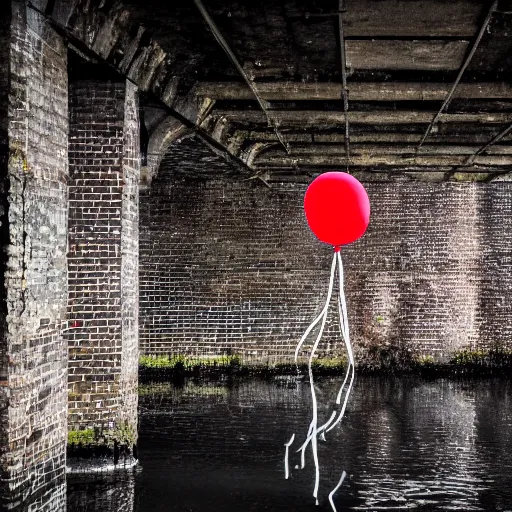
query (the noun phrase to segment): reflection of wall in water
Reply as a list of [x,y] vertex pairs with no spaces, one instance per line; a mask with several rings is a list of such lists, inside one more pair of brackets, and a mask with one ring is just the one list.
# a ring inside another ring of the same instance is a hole
[[112,474],[88,474],[80,475],[78,474],[68,475],[68,492],[67,507],[70,512],[133,512],[134,508],[134,491],[135,487],[134,472],[129,471],[117,471]]
[[366,507],[377,507],[403,498],[411,502],[427,499],[442,500],[443,506],[478,506],[478,492],[485,488],[476,447],[477,434],[476,425],[477,420],[476,405],[479,401],[479,394],[457,382],[442,380],[431,382],[403,379],[365,379],[361,388],[357,389],[349,406],[348,413],[344,427],[333,432],[333,440],[339,446],[360,446],[360,458],[353,458],[354,451],[342,464],[353,472],[354,483]]
[[[491,380],[482,380],[478,385],[479,399],[476,405],[477,420],[475,424],[475,429],[477,437],[476,450],[483,466],[489,468],[486,475],[489,481],[495,482],[498,487],[512,489],[512,462],[510,456],[512,452],[512,382],[504,379],[493,379]],[[485,489],[481,494],[481,500],[488,510],[510,510],[511,500]]]
[[[340,493],[340,501],[350,496],[365,510],[387,506],[391,511],[399,508],[406,502],[419,507],[424,500],[435,502],[441,509],[473,510],[480,505],[480,497],[488,487],[495,489],[488,479],[489,468],[496,468],[496,455],[505,471],[500,489],[510,488],[506,470],[511,458],[492,438],[495,433],[508,449],[512,449],[511,435],[505,430],[512,419],[511,409],[504,402],[500,417],[500,432],[480,433],[480,428],[486,428],[481,415],[485,413],[486,423],[492,423],[492,414],[485,409],[486,391],[481,385],[441,379],[431,382],[415,378],[358,378],[342,423],[326,435],[327,442],[319,442],[322,492],[324,496],[337,482],[343,469],[349,475]],[[304,440],[311,418],[309,385],[307,380],[298,382],[292,377],[275,382],[235,379],[227,386],[219,383],[204,387],[188,380],[181,389],[165,384],[142,386],[143,394],[141,398],[143,437],[150,439],[155,453],[172,452],[174,472],[201,467],[206,458],[208,465],[217,464],[221,471],[248,469],[253,472],[259,463],[268,469],[269,464],[281,474],[285,443],[294,432],[297,438],[290,451],[291,483],[299,493],[310,488],[312,476],[311,450],[307,450],[305,470],[296,469],[299,459],[296,450]],[[329,418],[342,379],[343,378],[316,379],[320,423]],[[172,435],[162,426],[172,421]],[[479,451],[479,444],[487,439],[489,443]]]
[[22,492],[14,492],[10,495],[5,496],[6,500],[1,505],[1,510],[8,512],[66,512],[66,480],[62,477],[53,482],[49,482],[41,488],[34,491],[32,495],[27,497]]

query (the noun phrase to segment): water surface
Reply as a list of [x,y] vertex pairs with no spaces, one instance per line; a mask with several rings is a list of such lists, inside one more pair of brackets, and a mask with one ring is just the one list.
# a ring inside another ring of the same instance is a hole
[[[297,448],[306,435],[311,415],[311,402],[308,382],[291,377],[268,380],[243,378],[204,382],[188,380],[177,386],[166,383],[141,386],[140,413],[139,469],[134,473],[106,477],[68,477],[68,510],[75,512],[125,511],[129,512],[208,511],[315,511],[332,510],[326,498],[344,470],[348,475],[333,499],[338,510],[512,511],[512,391],[510,382],[503,379],[466,381],[443,379],[429,381],[413,378],[358,378],[343,422],[319,444],[320,476],[319,507],[313,499],[314,469],[311,451],[307,451],[305,470],[294,467],[301,462],[297,454],[290,452],[291,477],[284,480],[284,444],[294,432],[298,441],[291,446]],[[340,377],[319,379],[317,385],[320,420],[329,418],[340,382]]]

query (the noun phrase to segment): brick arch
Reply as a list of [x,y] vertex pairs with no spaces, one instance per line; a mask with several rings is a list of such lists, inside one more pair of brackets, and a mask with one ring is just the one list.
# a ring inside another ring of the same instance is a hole
[[[140,91],[153,95],[195,126],[202,105],[195,100],[190,88],[181,86],[180,79],[171,56],[151,36],[144,26],[134,20],[129,8],[118,0],[52,0],[41,0],[46,6],[45,14],[56,24],[137,86]],[[148,166],[141,169],[141,186],[149,184],[157,171],[162,158],[172,141],[190,131],[179,121],[170,114],[151,131],[148,149]]]
[[175,99],[176,85],[172,70],[172,63],[167,54],[146,32],[145,28],[133,20],[129,9],[118,0],[55,0],[53,7],[49,1],[45,14],[53,21],[79,40],[88,48],[117,69],[122,74],[134,82],[140,90],[153,92],[167,104],[171,105]]
[[141,169],[141,186],[149,186],[153,178],[157,173],[163,158],[168,149],[174,141],[183,136],[191,133],[191,130],[186,128],[183,124],[172,116],[168,116],[153,129],[149,139],[148,150],[148,163],[147,167]]
[[190,88],[181,86],[179,74],[172,56],[153,38],[148,30],[134,19],[130,9],[118,0],[39,0],[39,7],[45,10],[46,17],[68,34],[73,44],[73,38],[117,70],[122,75],[134,83],[140,90],[154,95],[169,107],[174,108],[182,116],[195,123],[197,116],[197,110],[189,99]]

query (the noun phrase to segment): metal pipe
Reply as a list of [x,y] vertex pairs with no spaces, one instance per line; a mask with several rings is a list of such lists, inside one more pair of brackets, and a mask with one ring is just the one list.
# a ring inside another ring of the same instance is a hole
[[213,34],[215,38],[253,93],[260,107],[266,116],[269,127],[273,127],[277,138],[287,153],[289,153],[288,146],[284,140],[278,129],[278,125],[271,117],[268,111],[269,107],[268,102],[261,97],[253,81],[249,77],[238,61],[238,60],[213,20],[200,0],[194,0],[194,2]]
[[430,123],[417,148],[419,150],[428,136],[433,127],[442,113],[449,105],[453,95],[467,67],[472,59],[490,21],[493,13],[495,11],[498,4],[498,0],[494,0],[490,8],[470,51],[465,60],[451,89],[439,110]]
[[467,159],[466,165],[471,165],[474,161],[477,156],[485,152],[491,146],[498,142],[512,131],[512,124],[511,124],[495,136],[492,139],[479,149],[472,155]]
[[[201,140],[217,154],[223,156],[226,160],[235,165],[245,173],[253,173],[252,169],[246,165],[243,161],[232,154],[221,144],[214,139],[204,130],[177,111],[167,105],[155,94],[150,91],[145,91],[145,94],[151,97],[170,115],[175,118],[188,128],[192,130]],[[85,55],[105,64],[114,70],[127,81],[139,88],[138,84],[127,76],[123,76],[116,67],[90,48],[82,41],[75,36],[68,28],[56,21],[44,12],[35,6],[31,2],[27,2],[26,6],[36,12],[47,20],[54,29],[75,46],[81,52]]]
[[[446,179],[451,178],[455,173],[460,171],[460,170],[472,165],[477,157],[486,151],[491,146],[498,142],[512,131],[512,124],[511,124],[496,135],[484,145],[477,150],[476,152],[469,156],[465,163],[463,167],[461,165],[453,170],[446,173]],[[489,181],[497,175],[505,174],[511,171],[500,172],[502,171],[497,171],[496,173],[492,173],[489,177],[485,182]]]
[[489,176],[484,180],[482,181],[485,183],[489,183],[495,180],[497,177],[506,175],[511,173],[511,170],[507,170],[509,171],[500,171],[489,173]]

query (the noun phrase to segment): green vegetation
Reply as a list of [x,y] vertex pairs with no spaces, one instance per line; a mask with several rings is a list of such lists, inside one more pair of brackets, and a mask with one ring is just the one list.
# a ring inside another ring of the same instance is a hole
[[240,366],[241,360],[239,356],[233,355],[227,355],[208,357],[195,357],[180,355],[142,355],[139,360],[139,366],[142,368],[186,370],[191,370],[197,368],[204,368],[213,367],[224,368]]
[[433,366],[435,363],[434,357],[430,355],[421,355],[416,358],[416,364],[420,366],[420,367],[424,367]]
[[102,433],[103,441],[107,446],[113,446],[114,442],[117,442],[119,445],[132,447],[136,442],[137,436],[135,431],[132,426],[126,423],[126,424],[117,425],[113,430],[107,430]]
[[456,365],[481,364],[485,359],[487,357],[488,353],[481,351],[465,349],[465,350],[456,351],[451,358],[450,363]]
[[68,433],[68,445],[72,446],[81,445],[86,445],[95,444],[96,438],[95,431],[92,429],[86,429],[84,430],[70,430]]
[[[296,374],[297,366],[294,362],[278,363],[243,363],[241,356],[237,355],[226,355],[210,357],[195,357],[180,355],[142,355],[139,361],[139,366],[142,376],[172,376],[199,374],[203,371],[212,371],[242,374]],[[316,372],[325,373],[336,373],[337,370],[341,370],[347,366],[347,359],[344,355],[334,357],[319,357],[314,359],[312,365]],[[302,358],[298,366],[300,371],[306,371],[308,359]],[[139,387],[139,394],[146,392]]]
[[[180,370],[185,371],[189,370],[211,368],[222,369],[235,368],[242,371],[246,371],[267,369],[271,370],[289,368],[295,369],[295,365],[288,363],[274,365],[248,364],[242,364],[242,358],[237,355],[227,355],[208,357],[192,357],[181,355],[144,355],[140,357],[139,366],[144,369],[157,369]],[[347,364],[347,358],[343,356],[337,357],[320,357],[313,360],[312,366],[317,369],[333,369],[345,367]]]
[[102,446],[112,448],[115,442],[122,446],[131,446],[136,443],[136,433],[130,425],[126,424],[118,425],[113,429],[101,431],[93,429],[75,430],[70,430],[68,433],[68,447],[76,447],[80,446],[84,447],[97,446]]
[[324,369],[329,369],[344,368],[348,363],[347,357],[343,356],[337,357],[321,357],[313,360],[312,364],[313,368]]
[[[499,347],[488,350],[477,350],[465,349],[454,352],[447,360],[441,361],[428,354],[421,355],[404,345],[397,343],[377,343],[375,340],[359,351],[356,361],[357,371],[362,374],[367,373],[386,373],[391,374],[412,372],[432,375],[436,374],[485,373],[497,374],[504,371],[512,370],[512,349]],[[148,380],[189,375],[201,376],[204,371],[230,374],[267,376],[296,374],[297,370],[301,373],[307,373],[307,358],[301,358],[297,366],[292,361],[280,363],[264,363],[244,362],[240,355],[226,355],[211,357],[195,357],[180,355],[144,356],[140,357],[141,381]],[[339,373],[347,367],[348,361],[347,356],[326,357],[322,356],[313,360],[313,368],[316,373],[326,375]],[[139,395],[144,396],[144,388],[139,388]]]
[[497,347],[489,350],[476,350],[464,349],[455,352],[450,360],[450,364],[456,367],[466,367],[470,368],[483,367],[500,369],[505,367],[512,368],[512,350],[501,347]]

